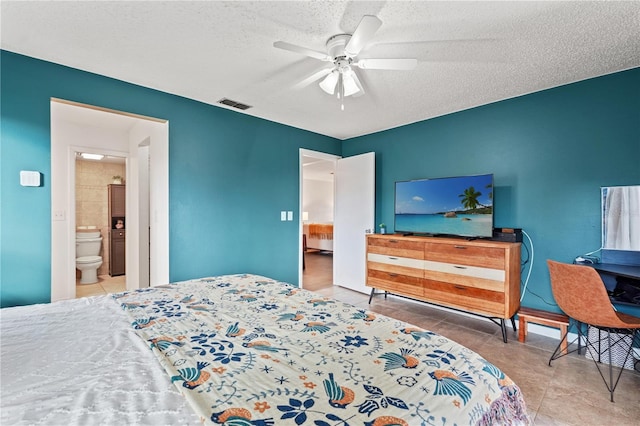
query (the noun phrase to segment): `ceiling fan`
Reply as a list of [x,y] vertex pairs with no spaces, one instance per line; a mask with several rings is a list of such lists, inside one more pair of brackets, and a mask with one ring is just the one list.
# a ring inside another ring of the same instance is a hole
[[329,38],[326,43],[326,53],[310,49],[282,41],[273,42],[274,47],[298,53],[326,62],[332,62],[333,66],[319,71],[299,83],[297,87],[303,87],[325,77],[318,85],[328,94],[336,94],[341,101],[341,107],[344,111],[344,98],[348,96],[359,96],[364,94],[364,89],[353,67],[364,69],[403,70],[413,70],[417,64],[417,59],[358,59],[357,57],[382,24],[380,19],[372,15],[364,15],[353,34],[338,34]]

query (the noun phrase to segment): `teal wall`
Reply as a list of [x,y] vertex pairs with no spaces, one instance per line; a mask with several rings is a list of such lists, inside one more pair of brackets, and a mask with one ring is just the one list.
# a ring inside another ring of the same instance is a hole
[[[279,222],[280,210],[293,210],[298,218],[298,149],[304,148],[348,156],[370,151],[376,151],[376,222],[393,223],[394,181],[466,174],[495,173],[496,227],[521,227],[533,238],[535,260],[523,305],[554,310],[545,259],[571,261],[575,256],[597,249],[600,244],[600,186],[640,184],[640,68],[559,87],[342,142],[338,140],[108,78],[3,51],[1,55],[0,238],[0,294],[2,306],[46,302],[50,299],[51,212],[50,203],[50,97],[55,97],[169,120],[170,154],[170,279],[175,281],[200,276],[240,272],[257,273],[296,283],[298,247],[297,222]],[[19,170],[41,170],[45,182],[41,188],[19,187]]]
[[[578,255],[600,248],[600,186],[640,184],[640,69],[633,69],[483,106],[386,131],[352,139],[343,143],[342,156],[348,156],[371,151],[376,151],[376,223],[393,224],[394,184],[397,180],[440,177],[470,174],[493,173],[495,188],[495,227],[522,227],[532,239],[535,255],[528,288],[522,303],[526,306],[557,311],[550,289],[546,259],[570,262]],[[526,273],[529,265],[522,269]]]
[[[280,210],[293,210],[297,219],[299,203],[299,147],[340,155],[340,141],[335,139],[97,75],[7,52],[0,51],[1,94],[0,197],[0,302],[2,306],[49,302],[51,265],[50,98],[54,97],[169,120],[169,153],[170,277],[172,281],[217,274],[245,272],[260,274],[295,283],[298,279],[298,222],[280,222]],[[37,189],[19,186],[19,170],[36,170],[42,173],[43,185]]]

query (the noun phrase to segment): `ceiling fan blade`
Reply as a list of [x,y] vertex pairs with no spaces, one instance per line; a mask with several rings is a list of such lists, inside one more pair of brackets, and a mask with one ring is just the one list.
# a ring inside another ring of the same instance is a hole
[[277,41],[273,43],[274,47],[290,51],[304,55],[323,61],[331,61],[334,60],[325,53],[299,46],[287,42],[281,41]]
[[395,70],[412,70],[416,67],[418,62],[417,59],[361,59],[357,62],[352,64],[362,69],[372,69]]
[[382,24],[381,20],[375,16],[371,15],[365,15],[352,35],[348,43],[345,47],[345,53],[351,57],[357,56],[362,49],[369,41]]
[[318,71],[312,74],[306,78],[302,80],[292,87],[296,90],[301,89],[311,84],[332,72],[334,68],[326,68]]

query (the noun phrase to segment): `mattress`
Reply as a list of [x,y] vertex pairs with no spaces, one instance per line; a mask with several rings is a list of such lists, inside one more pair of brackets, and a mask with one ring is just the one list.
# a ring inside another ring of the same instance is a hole
[[339,425],[506,424],[529,424],[520,389],[500,370],[466,347],[432,332],[261,276],[243,274],[205,278],[103,297],[2,310],[2,424],[188,424],[202,421],[209,424],[242,425]]
[[100,296],[46,304],[0,309],[1,386],[0,401],[0,425],[185,425],[201,424],[200,420],[173,384],[148,347],[135,332],[128,318],[111,296]]

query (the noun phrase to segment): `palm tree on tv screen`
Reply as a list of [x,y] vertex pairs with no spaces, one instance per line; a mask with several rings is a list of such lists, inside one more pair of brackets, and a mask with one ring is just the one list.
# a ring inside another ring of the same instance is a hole
[[458,195],[460,196],[462,205],[467,209],[470,210],[476,209],[479,205],[482,207],[487,207],[479,203],[478,199],[483,193],[476,191],[474,187],[470,185],[470,187],[464,190],[463,194]]

